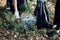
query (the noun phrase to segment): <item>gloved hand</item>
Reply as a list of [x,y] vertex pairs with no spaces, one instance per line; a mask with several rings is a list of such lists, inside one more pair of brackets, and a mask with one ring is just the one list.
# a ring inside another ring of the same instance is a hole
[[19,13],[18,11],[15,11],[14,14],[17,19],[19,19],[20,18]]

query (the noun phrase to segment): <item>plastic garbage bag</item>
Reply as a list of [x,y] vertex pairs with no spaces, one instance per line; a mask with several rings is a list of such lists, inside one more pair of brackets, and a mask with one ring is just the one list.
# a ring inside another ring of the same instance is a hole
[[17,0],[17,2],[18,10],[25,11],[29,11],[29,5],[27,0]]
[[22,20],[26,22],[24,23],[29,26],[31,26],[35,24],[36,23],[36,19],[31,13],[26,17],[24,17],[23,15]]
[[[36,24],[38,29],[46,27],[47,29],[49,26],[49,17],[48,12],[46,7],[46,3],[45,2],[47,1],[43,0],[37,0],[37,5],[35,9],[34,15],[38,17],[37,18]],[[43,3],[43,1],[44,1],[44,2]]]
[[17,0],[17,4],[19,12],[20,10],[23,11],[24,9],[24,0]]

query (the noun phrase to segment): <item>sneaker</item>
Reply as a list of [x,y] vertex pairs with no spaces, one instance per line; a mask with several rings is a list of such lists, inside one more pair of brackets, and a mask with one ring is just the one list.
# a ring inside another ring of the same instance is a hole
[[53,25],[53,28],[56,28],[57,26],[58,25]]

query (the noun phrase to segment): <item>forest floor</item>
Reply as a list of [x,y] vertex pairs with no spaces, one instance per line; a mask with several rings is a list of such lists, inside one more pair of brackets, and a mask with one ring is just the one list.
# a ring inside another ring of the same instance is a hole
[[[26,21],[16,20],[16,19],[14,19],[14,16],[13,19],[11,18],[12,16],[11,14],[8,14],[5,16],[6,17],[6,20],[4,18],[2,19],[0,18],[0,40],[60,40],[60,36],[58,36],[58,33],[57,34],[55,29],[41,29],[41,30],[38,30],[35,25],[33,24],[33,26],[32,26],[26,23]],[[55,4],[51,2],[49,2],[47,3],[47,7],[49,12],[49,15],[50,15],[50,22],[51,22],[51,24],[53,24],[53,19],[54,19],[54,12],[55,10],[54,10]],[[32,12],[35,12],[33,11],[35,9],[36,3],[32,2],[30,6],[31,6],[31,10],[32,10]],[[48,34],[51,34],[50,37],[48,37],[47,32],[48,32]],[[33,21],[33,23],[36,23]],[[28,13],[27,15],[29,15]],[[20,25],[18,26],[18,24]],[[26,26],[25,24],[27,24]],[[12,27],[11,29],[10,27]],[[5,11],[3,13],[6,14],[4,13]],[[53,33],[50,33],[53,32]],[[9,15],[7,16],[7,15]],[[22,26],[24,26],[22,27]],[[24,15],[25,15],[25,14]],[[30,20],[29,21],[30,21]],[[19,23],[20,23],[20,24]],[[28,25],[28,26],[27,26]]]

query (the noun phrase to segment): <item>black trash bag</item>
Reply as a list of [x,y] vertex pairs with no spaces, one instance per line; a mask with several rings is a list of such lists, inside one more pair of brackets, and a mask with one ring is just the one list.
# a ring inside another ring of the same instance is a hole
[[60,0],[57,0],[56,2],[55,9],[55,13],[54,20],[53,24],[58,26],[56,28],[56,29],[60,29]]
[[[37,5],[34,14],[35,16],[37,16],[37,21],[36,22],[37,27],[39,30],[40,28],[50,28],[50,23],[49,23],[49,15],[46,7],[46,4],[44,0],[43,1],[40,0],[37,0]],[[44,2],[43,2],[44,1]]]
[[27,10],[28,12],[29,8],[29,5],[27,0],[17,0],[17,4],[18,8],[19,11],[23,11]]
[[23,11],[24,9],[24,2],[27,2],[23,0],[17,0],[17,4],[18,8],[19,11]]

